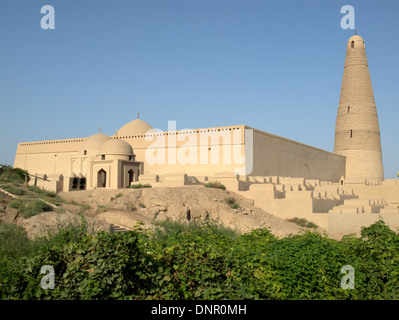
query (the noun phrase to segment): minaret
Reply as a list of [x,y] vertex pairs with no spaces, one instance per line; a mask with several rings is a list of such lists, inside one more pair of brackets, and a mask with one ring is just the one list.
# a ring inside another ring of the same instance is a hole
[[356,34],[348,40],[341,91],[336,121],[334,153],[346,156],[346,171],[345,178],[366,179],[369,181],[384,180],[381,147],[380,132],[377,111],[369,71],[364,42],[363,38]]

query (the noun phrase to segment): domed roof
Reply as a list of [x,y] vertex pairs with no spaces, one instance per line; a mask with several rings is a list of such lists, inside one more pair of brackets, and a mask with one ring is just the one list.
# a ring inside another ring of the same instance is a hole
[[347,45],[348,49],[349,48],[353,47],[351,45],[353,41],[354,43],[354,47],[364,47],[364,39],[360,36],[356,34],[349,38]]
[[81,150],[86,150],[88,155],[89,154],[95,155],[99,154],[99,151],[103,143],[111,139],[112,138],[102,133],[98,133],[93,135],[89,137],[83,142],[81,146]]
[[104,142],[100,150],[100,154],[109,155],[126,155],[130,156],[133,155],[133,150],[129,143],[123,140],[117,139],[111,139],[105,142]]
[[143,134],[148,133],[146,132],[154,128],[153,127],[144,121],[140,119],[136,119],[126,124],[121,128],[119,129],[117,133],[118,137],[130,136],[139,134]]

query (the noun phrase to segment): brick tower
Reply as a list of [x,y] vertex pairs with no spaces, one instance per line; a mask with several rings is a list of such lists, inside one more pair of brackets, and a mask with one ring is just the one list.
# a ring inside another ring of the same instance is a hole
[[377,111],[369,71],[364,42],[363,38],[358,35],[354,35],[348,40],[346,54],[340,97],[336,121],[334,153],[346,156],[346,179],[366,179],[369,181],[384,180],[381,146],[380,133]]

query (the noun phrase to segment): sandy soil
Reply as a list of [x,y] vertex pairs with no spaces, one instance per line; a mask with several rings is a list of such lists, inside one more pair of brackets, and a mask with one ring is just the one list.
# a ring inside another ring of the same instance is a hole
[[[200,186],[187,186],[176,188],[158,188],[138,189],[104,190],[99,189],[62,193],[58,194],[69,202],[84,203],[86,216],[112,224],[118,225],[128,229],[133,227],[139,222],[143,222],[145,227],[153,227],[152,221],[169,220],[188,220],[193,221],[207,219],[217,220],[228,227],[243,232],[247,232],[253,229],[267,227],[278,237],[282,237],[303,232],[303,228],[294,223],[286,221],[271,215],[251,205],[248,200],[237,194],[232,192]],[[232,209],[225,198],[233,198],[240,207],[236,209]]]

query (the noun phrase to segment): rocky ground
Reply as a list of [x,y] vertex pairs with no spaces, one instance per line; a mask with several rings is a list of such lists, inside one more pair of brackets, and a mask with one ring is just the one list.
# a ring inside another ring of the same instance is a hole
[[[91,208],[85,211],[87,215],[111,224],[115,224],[127,228],[132,228],[139,222],[143,222],[145,227],[153,226],[152,221],[173,220],[188,220],[192,221],[208,219],[217,220],[227,227],[243,232],[247,232],[255,228],[269,227],[272,233],[280,237],[301,232],[303,228],[294,223],[275,217],[251,205],[248,200],[235,193],[219,189],[207,188],[200,186],[187,186],[175,188],[160,188],[111,190],[94,190],[60,193],[60,196],[70,202],[84,203]],[[233,209],[225,199],[232,198],[238,204],[238,209]]]
[[[61,208],[51,212],[45,212],[26,219],[19,217],[15,209],[9,207],[0,214],[0,220],[17,223],[26,229],[30,238],[53,227],[58,223],[79,219],[78,213],[83,213],[92,230],[98,230],[111,231],[111,224],[130,229],[140,222],[147,228],[153,227],[153,221],[176,220],[196,221],[206,219],[217,220],[227,227],[242,232],[247,232],[253,229],[267,227],[278,237],[282,237],[303,232],[304,228],[294,223],[273,216],[253,206],[248,200],[233,192],[201,186],[187,186],[175,188],[150,188],[136,189],[104,190],[100,189],[58,193],[65,200],[70,204],[62,204]],[[231,206],[231,202],[236,203],[235,210]]]

